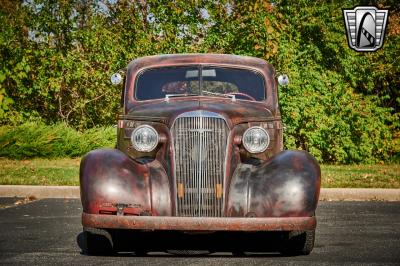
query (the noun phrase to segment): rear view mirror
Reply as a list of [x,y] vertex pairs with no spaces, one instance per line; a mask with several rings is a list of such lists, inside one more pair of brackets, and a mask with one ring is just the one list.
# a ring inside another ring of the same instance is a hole
[[[216,77],[216,73],[215,69],[206,69],[201,71],[203,77]],[[197,78],[199,76],[198,72],[200,71],[196,70],[187,70],[186,73],[185,77],[186,79],[191,78]]]
[[122,78],[121,74],[117,73],[114,73],[111,77],[111,83],[114,85],[118,85],[122,82]]
[[285,74],[281,74],[283,75],[279,75],[278,78],[278,82],[281,86],[285,86],[289,84],[289,79],[287,75]]

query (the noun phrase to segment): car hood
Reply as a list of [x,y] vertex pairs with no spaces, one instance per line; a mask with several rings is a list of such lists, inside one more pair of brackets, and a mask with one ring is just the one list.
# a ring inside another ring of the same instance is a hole
[[233,101],[230,99],[221,99],[202,97],[203,98],[187,99],[182,99],[178,98],[166,100],[155,101],[144,103],[143,102],[135,106],[130,109],[126,118],[133,119],[161,122],[171,125],[177,116],[183,113],[196,110],[205,110],[217,113],[221,115],[232,125],[246,122],[269,121],[273,119],[273,115],[271,111],[265,107],[265,103],[261,102],[244,101],[240,100]]

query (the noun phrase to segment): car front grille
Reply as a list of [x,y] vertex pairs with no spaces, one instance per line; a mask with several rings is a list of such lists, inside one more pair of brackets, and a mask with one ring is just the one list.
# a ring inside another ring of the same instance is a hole
[[229,131],[224,119],[216,113],[201,110],[181,114],[175,121],[171,130],[173,139],[174,150],[177,206],[177,216],[196,217],[220,217],[223,215],[224,171],[227,140]]

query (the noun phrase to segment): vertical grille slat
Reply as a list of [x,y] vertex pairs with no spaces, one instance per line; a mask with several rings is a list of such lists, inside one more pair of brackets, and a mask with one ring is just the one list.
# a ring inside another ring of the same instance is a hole
[[214,113],[203,111],[195,111],[188,114],[184,114],[176,119],[171,130],[174,148],[175,170],[175,175],[177,187],[177,215],[191,217],[222,217],[223,197],[216,192],[221,189],[223,194],[224,182],[224,170],[228,132],[228,128],[223,118]]

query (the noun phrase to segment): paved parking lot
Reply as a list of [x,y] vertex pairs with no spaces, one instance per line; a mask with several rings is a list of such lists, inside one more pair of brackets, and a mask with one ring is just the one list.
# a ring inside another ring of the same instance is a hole
[[144,257],[138,257],[131,253],[120,254],[112,257],[98,257],[82,255],[75,239],[81,230],[80,220],[81,206],[79,200],[45,199],[18,205],[13,204],[14,200],[0,198],[0,264],[26,264],[33,265],[62,264],[117,265],[121,264],[158,265],[251,265],[267,264],[320,265],[326,264],[330,265],[355,264],[400,265],[400,202],[320,202],[317,212],[318,222],[316,244],[311,256],[285,257],[275,253],[263,254],[251,254],[247,256],[237,257],[227,252],[217,253],[205,256],[175,256],[165,253],[152,253]]

